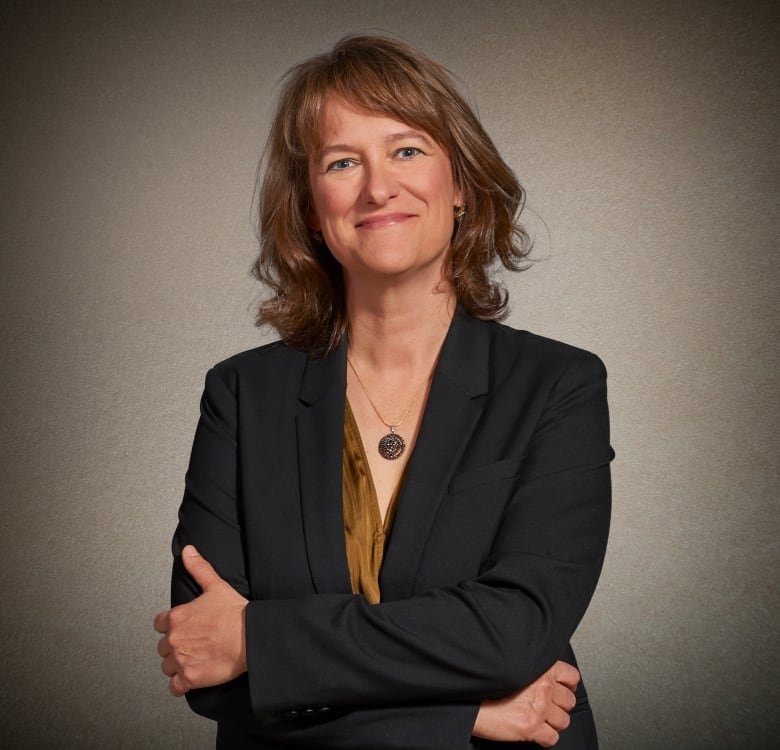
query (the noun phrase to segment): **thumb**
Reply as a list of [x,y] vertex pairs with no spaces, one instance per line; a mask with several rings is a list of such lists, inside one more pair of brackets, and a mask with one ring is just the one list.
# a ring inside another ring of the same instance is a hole
[[216,584],[223,582],[209,562],[203,557],[199,553],[193,545],[186,545],[182,551],[182,559],[184,566],[187,571],[201,587],[205,591]]

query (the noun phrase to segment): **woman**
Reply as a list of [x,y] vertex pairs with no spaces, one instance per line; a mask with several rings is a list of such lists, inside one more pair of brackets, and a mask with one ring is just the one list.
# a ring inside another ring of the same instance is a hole
[[255,271],[273,292],[260,308],[259,323],[275,325],[283,340],[227,359],[209,372],[174,542],[173,609],[158,615],[159,651],[172,693],[186,696],[194,710],[218,721],[218,748],[452,748],[537,745],[596,748],[595,728],[568,642],[594,591],[606,544],[610,506],[608,425],[604,366],[592,354],[499,325],[507,297],[486,272],[496,259],[512,270],[521,266],[528,243],[514,220],[524,193],[443,68],[406,45],[379,37],[352,37],[289,72],[268,141],[260,200],[261,252]]

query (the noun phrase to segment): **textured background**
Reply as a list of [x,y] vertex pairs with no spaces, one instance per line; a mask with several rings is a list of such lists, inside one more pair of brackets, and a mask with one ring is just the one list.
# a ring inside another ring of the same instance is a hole
[[777,438],[778,33],[778,6],[771,2],[245,2],[5,2],[2,11],[2,182],[0,450],[2,477],[1,743],[14,748],[207,748],[214,728],[167,695],[150,620],[167,602],[169,548],[204,372],[216,360],[265,340],[252,326],[251,307],[259,292],[247,274],[256,248],[249,216],[254,177],[278,78],[293,63],[355,30],[393,31],[455,71],[502,152],[527,188],[538,264],[512,280],[512,324],[595,350],[609,367],[614,431],[615,514],[609,556],[597,596],[575,639],[606,749],[770,747],[778,735]]

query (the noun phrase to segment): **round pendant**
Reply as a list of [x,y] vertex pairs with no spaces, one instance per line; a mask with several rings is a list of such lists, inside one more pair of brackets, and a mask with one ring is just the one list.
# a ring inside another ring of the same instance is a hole
[[378,451],[381,456],[388,460],[392,460],[396,459],[402,455],[406,447],[404,439],[399,435],[393,431],[383,436],[378,443]]

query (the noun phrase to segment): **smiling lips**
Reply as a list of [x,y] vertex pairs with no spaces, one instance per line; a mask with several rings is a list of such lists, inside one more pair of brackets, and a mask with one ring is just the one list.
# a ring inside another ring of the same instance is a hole
[[381,229],[395,225],[413,217],[415,215],[404,213],[396,212],[394,213],[382,214],[369,216],[356,224],[356,228],[369,229]]

